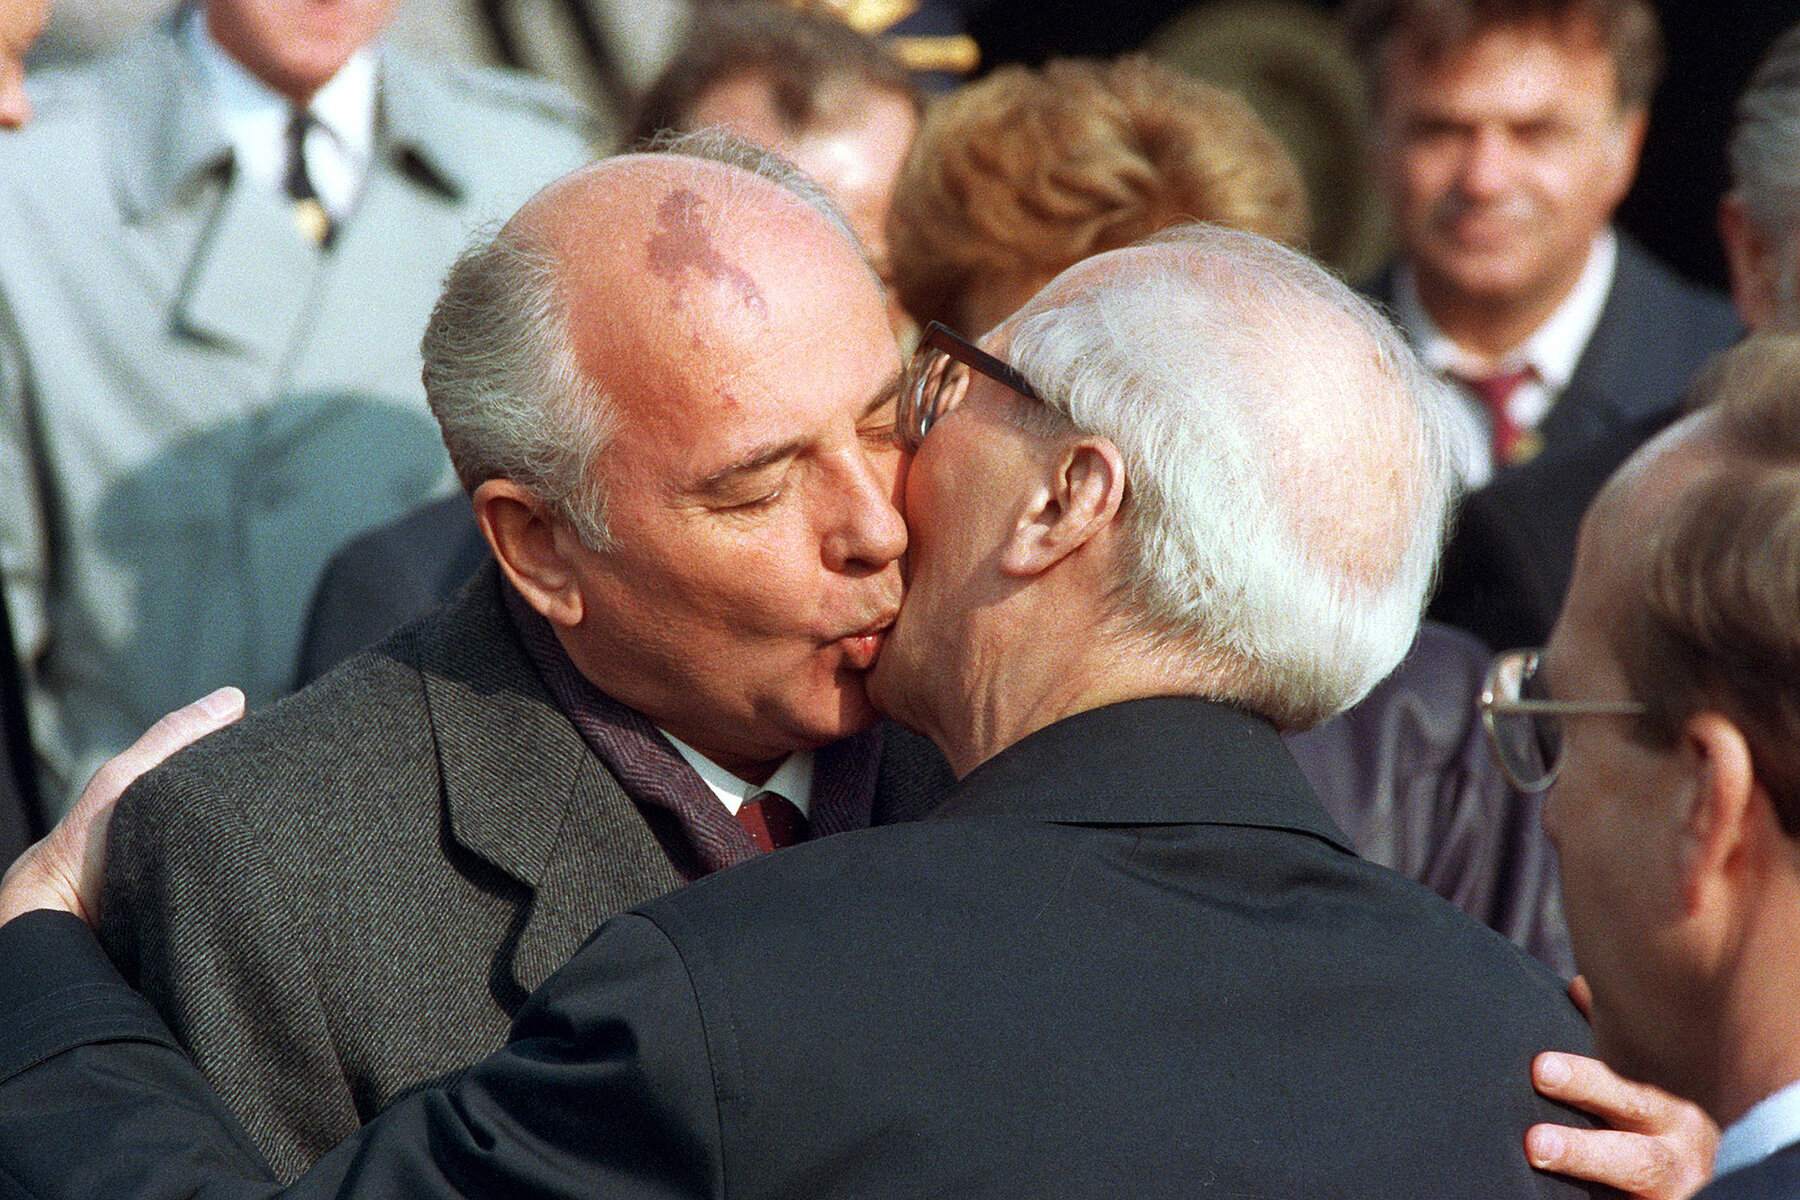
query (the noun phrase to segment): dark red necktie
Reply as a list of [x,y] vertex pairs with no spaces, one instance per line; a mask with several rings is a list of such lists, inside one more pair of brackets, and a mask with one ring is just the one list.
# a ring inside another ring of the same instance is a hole
[[764,790],[744,802],[736,813],[738,821],[748,830],[759,849],[766,851],[782,848],[809,839],[810,830],[807,818],[792,801],[776,793]]
[[1455,377],[1482,401],[1489,416],[1493,439],[1492,446],[1494,461],[1498,466],[1512,466],[1533,457],[1538,449],[1538,440],[1533,431],[1518,424],[1509,413],[1509,402],[1520,386],[1536,377],[1536,370],[1528,364],[1514,370],[1478,378],[1459,376]]

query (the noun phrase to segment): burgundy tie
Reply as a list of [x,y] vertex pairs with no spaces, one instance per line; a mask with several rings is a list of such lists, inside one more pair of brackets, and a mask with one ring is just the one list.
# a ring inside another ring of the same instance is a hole
[[1534,431],[1521,426],[1512,418],[1508,407],[1510,400],[1520,386],[1536,377],[1536,370],[1529,364],[1510,371],[1477,378],[1457,376],[1483,403],[1488,413],[1493,436],[1492,450],[1495,463],[1500,466],[1516,465],[1534,456],[1540,447]]
[[807,819],[793,802],[777,793],[764,790],[744,802],[736,813],[737,819],[750,833],[757,846],[764,851],[782,848],[808,839],[810,831]]

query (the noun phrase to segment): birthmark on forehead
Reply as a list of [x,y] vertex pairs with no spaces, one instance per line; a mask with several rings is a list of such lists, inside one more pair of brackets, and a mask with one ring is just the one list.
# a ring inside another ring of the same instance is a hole
[[697,280],[722,284],[734,290],[740,302],[766,320],[767,304],[761,289],[749,273],[721,253],[701,218],[702,198],[690,189],[675,189],[658,204],[658,227],[647,243],[647,257],[650,270],[670,283],[670,308],[682,309],[687,291]]

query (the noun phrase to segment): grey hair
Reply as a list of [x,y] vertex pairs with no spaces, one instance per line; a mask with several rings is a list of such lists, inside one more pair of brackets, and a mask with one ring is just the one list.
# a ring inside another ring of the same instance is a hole
[[[1181,247],[1125,264],[1103,286],[1054,292],[1051,304],[1029,305],[1013,329],[1009,350],[1017,367],[1082,430],[1110,437],[1124,458],[1130,492],[1125,514],[1131,551],[1119,589],[1119,608],[1134,630],[1203,660],[1236,664],[1235,700],[1291,728],[1305,727],[1349,707],[1395,667],[1413,640],[1442,543],[1455,485],[1440,387],[1383,317],[1318,265],[1258,235],[1210,226],[1187,226],[1161,233],[1147,243]],[[1297,388],[1328,389],[1300,412],[1342,411],[1339,429],[1313,435],[1333,438],[1342,464],[1338,479],[1299,497],[1290,467],[1323,467],[1328,455],[1273,425]],[[1354,529],[1375,528],[1373,568],[1298,525],[1317,515],[1353,510]]]
[[[421,341],[424,388],[462,486],[471,492],[488,479],[508,479],[527,487],[566,519],[589,547],[606,550],[612,543],[606,520],[605,490],[594,464],[617,429],[617,406],[600,383],[579,366],[571,337],[560,267],[552,250],[522,221],[480,231],[450,269]],[[840,209],[820,187],[785,159],[722,131],[711,130],[658,140],[653,151],[732,167],[721,202],[710,218],[719,227],[739,221],[747,207],[767,199],[757,180],[775,184],[810,206],[868,264],[867,255]]]
[[1795,243],[1800,234],[1800,25],[1793,26],[1777,38],[1763,57],[1738,101],[1736,122],[1727,148],[1733,188],[1758,232],[1779,248],[1778,315],[1784,327],[1800,326],[1800,280],[1796,280]]

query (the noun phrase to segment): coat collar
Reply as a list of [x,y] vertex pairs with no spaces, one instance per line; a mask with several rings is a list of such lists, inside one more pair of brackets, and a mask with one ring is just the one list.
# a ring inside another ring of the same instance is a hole
[[1240,825],[1283,829],[1310,834],[1353,854],[1347,839],[1322,809],[1275,728],[1265,720],[1229,706],[1192,697],[1150,697],[1078,713],[1032,734],[975,768],[932,817],[958,818],[1004,815],[1055,823]]
[[[116,59],[107,86],[113,100],[109,107],[119,128],[108,146],[121,207],[128,220],[140,220],[174,206],[208,178],[229,172],[233,157],[231,142],[214,114],[205,82],[181,45],[177,30],[190,8],[184,4]],[[379,66],[376,154],[391,157],[405,176],[455,202],[467,192],[469,177],[481,167],[451,133],[464,124],[440,118],[462,105],[436,74],[398,55],[382,53]]]
[[193,187],[206,178],[228,172],[232,159],[231,142],[209,107],[205,85],[180,45],[176,31],[186,7],[169,15],[146,36],[128,47],[114,62],[104,85],[111,95],[109,110],[118,127],[107,146],[121,207],[127,221],[137,221],[175,205]]
[[504,612],[497,569],[489,563],[437,619],[417,626],[417,650],[436,743],[449,838],[460,848],[479,857],[531,889],[528,921],[519,933],[513,968],[518,983],[529,992],[565,961],[573,946],[607,916],[674,888],[681,882],[640,812],[554,704]]

